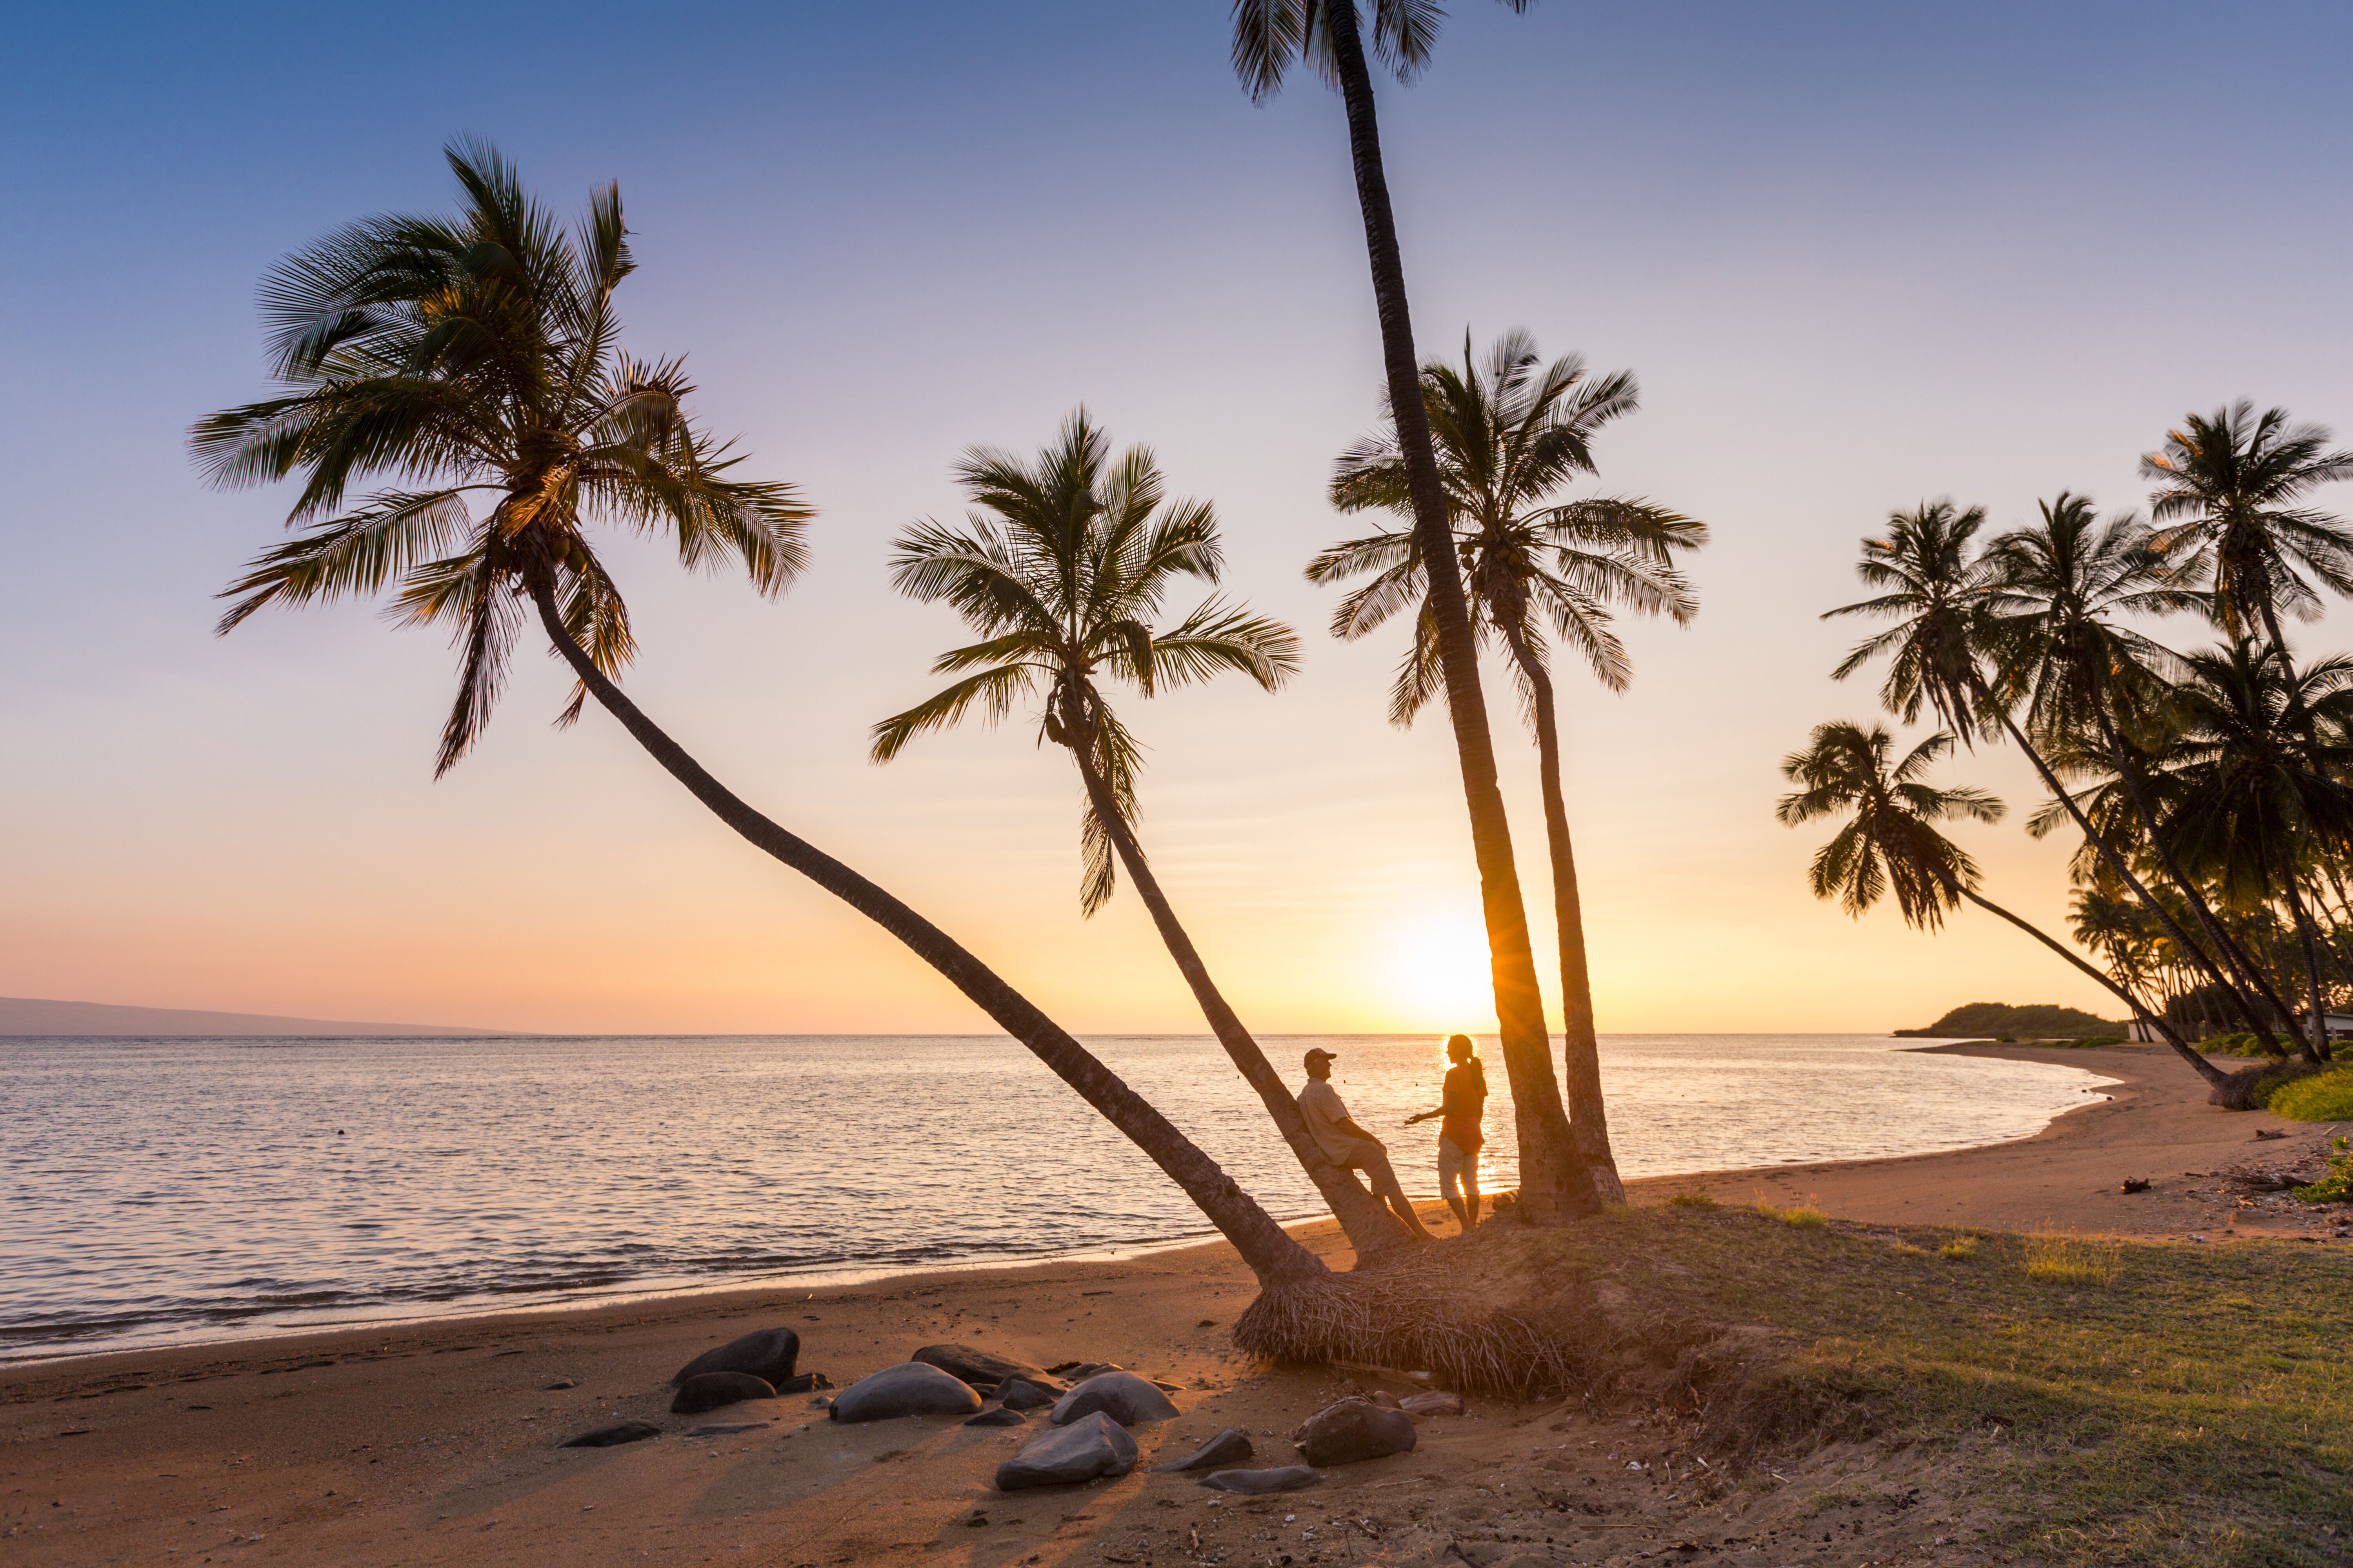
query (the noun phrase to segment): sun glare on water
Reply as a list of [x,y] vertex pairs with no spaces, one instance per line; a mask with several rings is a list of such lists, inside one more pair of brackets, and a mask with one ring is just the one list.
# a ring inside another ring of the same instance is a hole
[[1476,914],[1433,915],[1402,931],[1392,949],[1389,978],[1398,1004],[1412,1026],[1455,1030],[1493,1028],[1494,1014],[1490,962],[1483,927]]

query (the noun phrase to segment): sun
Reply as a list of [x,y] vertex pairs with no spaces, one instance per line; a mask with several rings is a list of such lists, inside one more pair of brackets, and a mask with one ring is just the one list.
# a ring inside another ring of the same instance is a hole
[[1388,973],[1394,996],[1410,1026],[1450,1029],[1492,1029],[1495,1016],[1489,952],[1482,922],[1473,914],[1454,913],[1427,916],[1402,930],[1393,942]]

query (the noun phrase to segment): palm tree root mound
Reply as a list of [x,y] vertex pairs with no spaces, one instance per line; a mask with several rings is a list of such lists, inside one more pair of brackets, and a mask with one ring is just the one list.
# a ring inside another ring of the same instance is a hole
[[1775,1330],[1662,1308],[1639,1287],[1639,1274],[1662,1260],[1636,1261],[1641,1244],[1606,1215],[1566,1231],[1542,1231],[1512,1219],[1495,1220],[1470,1234],[1416,1249],[1374,1268],[1265,1289],[1238,1320],[1233,1335],[1239,1349],[1278,1362],[1349,1363],[1428,1372],[1439,1386],[1522,1400],[1580,1399],[1588,1405],[1666,1405],[1700,1419],[1723,1454],[1746,1452],[1799,1426],[1824,1435],[1852,1424],[1813,1407],[1819,1401],[1779,1374],[1796,1343]]

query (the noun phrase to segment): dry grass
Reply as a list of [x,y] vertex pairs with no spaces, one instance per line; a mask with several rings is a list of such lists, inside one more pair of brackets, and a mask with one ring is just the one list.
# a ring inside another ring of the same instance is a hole
[[2118,1270],[2121,1245],[2112,1240],[2063,1235],[2046,1229],[2023,1238],[2023,1271],[2031,1278],[2055,1283],[2105,1286],[2113,1281]]

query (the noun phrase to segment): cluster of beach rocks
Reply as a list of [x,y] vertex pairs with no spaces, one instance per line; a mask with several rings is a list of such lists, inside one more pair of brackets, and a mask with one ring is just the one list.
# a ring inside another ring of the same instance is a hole
[[[1023,1426],[1033,1412],[1045,1411],[1045,1426],[994,1474],[999,1492],[1075,1484],[1127,1475],[1140,1460],[1134,1429],[1176,1418],[1178,1384],[1158,1382],[1109,1363],[1066,1363],[1046,1369],[970,1346],[940,1343],[813,1401],[835,1422],[861,1423],[924,1415],[962,1416],[966,1426]],[[1458,1395],[1434,1391],[1408,1395],[1350,1395],[1314,1413],[1291,1434],[1303,1463],[1251,1469],[1255,1448],[1245,1432],[1223,1428],[1185,1458],[1154,1467],[1157,1472],[1199,1472],[1203,1487],[1253,1496],[1298,1489],[1319,1480],[1318,1468],[1413,1450],[1418,1421],[1464,1410]],[[796,1371],[801,1343],[795,1330],[781,1327],[749,1333],[697,1356],[671,1377],[673,1414],[700,1415],[739,1403],[831,1388],[823,1373]],[[560,1447],[610,1447],[659,1436],[662,1428],[648,1421],[630,1421],[579,1433]],[[752,1425],[698,1426],[690,1436],[750,1430]]]

